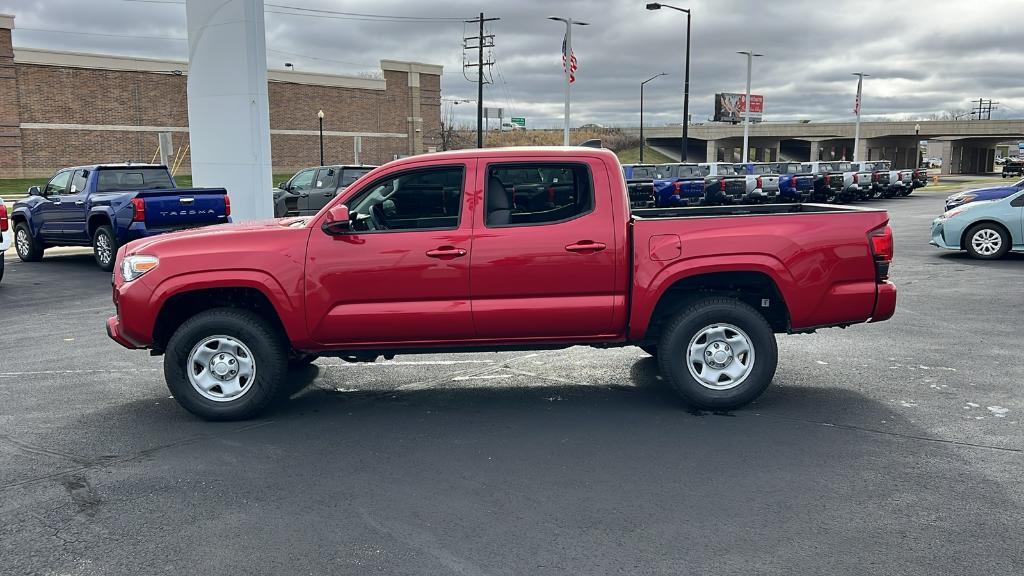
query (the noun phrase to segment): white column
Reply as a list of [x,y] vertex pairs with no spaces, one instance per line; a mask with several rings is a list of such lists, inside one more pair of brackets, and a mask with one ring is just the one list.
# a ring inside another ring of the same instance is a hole
[[[223,0],[219,2],[204,0],[186,0],[189,53],[189,69],[187,87],[189,129],[193,183],[199,187],[225,187],[231,195],[232,219],[238,221],[272,218],[273,214],[271,187],[271,155],[264,14],[264,0]],[[316,109],[309,112],[311,130],[316,120]]]

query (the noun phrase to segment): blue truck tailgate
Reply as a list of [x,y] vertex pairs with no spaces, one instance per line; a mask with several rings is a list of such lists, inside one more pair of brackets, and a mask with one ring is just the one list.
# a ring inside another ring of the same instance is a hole
[[230,203],[225,189],[211,188],[177,188],[173,189],[149,190],[139,191],[136,197],[143,199],[145,208],[145,222],[148,229],[175,229],[221,223],[226,222],[230,213]]

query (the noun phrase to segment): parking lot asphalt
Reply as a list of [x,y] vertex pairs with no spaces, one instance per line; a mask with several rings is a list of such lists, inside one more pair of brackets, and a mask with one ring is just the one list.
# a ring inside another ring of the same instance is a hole
[[89,254],[67,250],[31,265],[9,258],[0,291],[0,571],[4,574],[681,574],[1019,574],[1024,572],[1024,369],[1020,360],[1022,255],[983,263],[927,246],[929,225],[945,197],[925,189],[910,197],[870,203],[889,209],[897,245],[892,275],[900,290],[897,313],[890,322],[781,337],[779,370],[766,395],[745,409],[720,415],[688,409],[662,388],[655,363],[637,348],[399,357],[383,364],[346,364],[330,358],[289,377],[312,383],[267,418],[239,423],[206,423],[188,415],[168,395],[157,358],[121,349],[106,337],[103,322],[112,312],[109,275],[98,270]]

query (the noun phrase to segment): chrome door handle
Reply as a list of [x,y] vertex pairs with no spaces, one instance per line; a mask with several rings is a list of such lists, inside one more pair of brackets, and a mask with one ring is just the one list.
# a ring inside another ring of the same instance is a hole
[[85,203],[84,201],[79,200],[74,202],[76,203],[74,204],[81,206],[79,205],[84,205]]
[[54,204],[52,205],[61,205],[62,201],[58,198],[59,199],[54,199],[52,203]]
[[595,253],[603,250],[606,248],[606,244],[587,240],[582,240],[577,243],[568,245],[564,248],[568,251],[577,253],[588,254]]

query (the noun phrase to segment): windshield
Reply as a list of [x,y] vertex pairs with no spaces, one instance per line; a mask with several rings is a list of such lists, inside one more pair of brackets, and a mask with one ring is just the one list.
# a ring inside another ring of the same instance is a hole
[[752,165],[752,173],[758,175],[770,174],[774,173],[773,167],[769,165]]
[[734,165],[730,164],[717,164],[717,175],[733,175],[738,174]]
[[834,164],[835,170],[844,172],[848,172],[853,170],[852,163],[848,162],[842,162]]
[[633,179],[658,178],[658,171],[656,167],[652,166],[638,166],[633,168],[632,177]]
[[801,164],[797,163],[786,163],[777,165],[777,172],[781,174],[796,174],[804,172]]
[[340,186],[348,186],[364,175],[370,172],[374,168],[347,168],[343,170]]
[[173,183],[168,172],[165,168],[106,168],[99,171],[97,183],[97,192],[103,192],[133,190],[162,189],[169,189],[174,187]]

